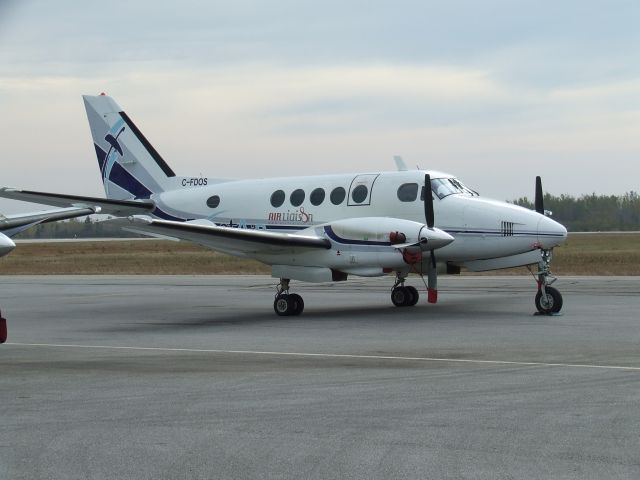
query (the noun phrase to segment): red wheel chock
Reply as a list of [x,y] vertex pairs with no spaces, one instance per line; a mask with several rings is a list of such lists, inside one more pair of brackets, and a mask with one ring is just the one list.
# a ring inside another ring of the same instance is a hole
[[7,338],[7,323],[5,318],[2,318],[1,313],[0,314],[0,343],[2,343],[6,342]]

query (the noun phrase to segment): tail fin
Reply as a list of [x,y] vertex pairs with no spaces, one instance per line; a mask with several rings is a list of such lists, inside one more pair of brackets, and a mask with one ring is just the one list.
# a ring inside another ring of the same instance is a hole
[[149,198],[152,194],[161,192],[170,187],[172,177],[176,175],[128,116],[111,97],[102,94],[98,96],[83,96],[95,148],[106,194],[108,198],[121,200]]

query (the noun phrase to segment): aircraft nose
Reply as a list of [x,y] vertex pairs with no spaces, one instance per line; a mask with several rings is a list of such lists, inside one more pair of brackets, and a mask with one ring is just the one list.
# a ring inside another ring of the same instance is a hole
[[539,244],[545,249],[552,248],[566,241],[567,237],[567,231],[565,227],[559,223],[545,216],[540,215],[537,228],[538,240]]
[[5,255],[9,253],[15,248],[15,244],[12,240],[12,239],[1,233],[0,234],[0,257]]

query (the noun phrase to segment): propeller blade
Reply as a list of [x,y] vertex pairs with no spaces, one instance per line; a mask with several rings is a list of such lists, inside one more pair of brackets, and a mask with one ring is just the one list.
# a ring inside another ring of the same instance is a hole
[[430,174],[425,174],[425,187],[424,202],[425,218],[428,228],[433,228],[435,223],[434,218],[434,213],[432,193]]
[[537,175],[536,179],[535,196],[535,211],[540,214],[544,215],[544,209],[543,194],[541,177]]

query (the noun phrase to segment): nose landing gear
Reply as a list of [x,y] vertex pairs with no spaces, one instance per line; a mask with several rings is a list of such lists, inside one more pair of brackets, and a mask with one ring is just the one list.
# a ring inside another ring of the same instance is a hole
[[304,309],[304,302],[301,296],[297,294],[289,294],[289,279],[280,279],[280,283],[277,287],[277,290],[274,302],[274,310],[277,315],[282,316],[300,315]]
[[561,311],[563,304],[563,300],[562,296],[558,290],[551,286],[557,279],[551,275],[550,265],[552,257],[552,250],[541,249],[541,259],[539,263],[539,271],[536,273],[538,286],[538,291],[535,297],[535,304],[537,309],[540,314],[549,315],[557,314]]

